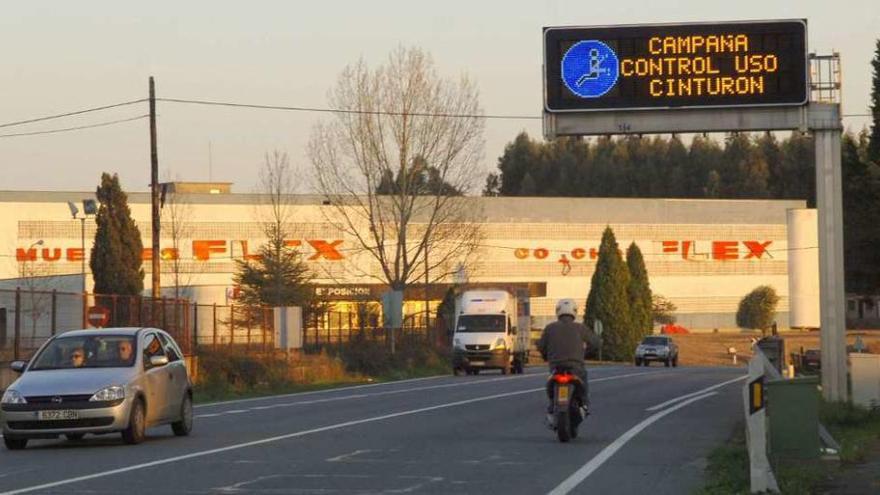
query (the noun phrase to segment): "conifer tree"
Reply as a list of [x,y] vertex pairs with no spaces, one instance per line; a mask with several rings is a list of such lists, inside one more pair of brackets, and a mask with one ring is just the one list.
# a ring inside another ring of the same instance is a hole
[[635,347],[632,341],[632,327],[628,294],[629,274],[622,258],[613,231],[607,226],[603,234],[595,271],[592,278],[590,292],[587,299],[584,316],[584,324],[593,329],[596,320],[600,320],[603,326],[602,341],[604,357],[613,360],[628,360],[632,357]]
[[90,266],[94,279],[94,292],[98,294],[115,295],[140,295],[143,290],[144,271],[142,267],[143,246],[139,230],[132,218],[126,195],[121,188],[118,176],[114,174],[102,173],[101,184],[97,189],[96,196],[100,204],[96,218],[97,229],[90,257]]
[[871,132],[871,137],[869,142],[868,159],[874,162],[875,164],[880,165],[880,38],[876,42],[875,55],[871,62],[873,70],[872,79],[871,102],[872,119]]
[[628,291],[633,333],[632,339],[637,343],[643,337],[652,333],[653,328],[652,305],[652,295],[648,275],[640,248],[633,241],[627,249],[626,258],[626,264],[629,274],[629,282]]

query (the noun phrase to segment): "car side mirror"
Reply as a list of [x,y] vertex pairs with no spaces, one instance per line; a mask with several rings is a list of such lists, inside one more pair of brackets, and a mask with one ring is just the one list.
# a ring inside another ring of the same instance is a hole
[[151,366],[156,367],[167,365],[169,361],[168,357],[164,355],[157,356],[151,356],[150,361]]
[[22,373],[24,372],[27,365],[28,364],[24,361],[13,361],[10,365],[10,369],[13,371],[17,373]]

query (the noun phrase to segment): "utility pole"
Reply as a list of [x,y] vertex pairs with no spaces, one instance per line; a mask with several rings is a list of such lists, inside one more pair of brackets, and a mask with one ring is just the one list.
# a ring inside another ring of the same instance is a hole
[[157,141],[155,94],[154,78],[150,75],[149,82],[150,137],[151,157],[151,192],[152,214],[152,254],[151,258],[152,274],[152,297],[157,300],[160,296],[160,249],[159,245],[160,229],[159,195]]

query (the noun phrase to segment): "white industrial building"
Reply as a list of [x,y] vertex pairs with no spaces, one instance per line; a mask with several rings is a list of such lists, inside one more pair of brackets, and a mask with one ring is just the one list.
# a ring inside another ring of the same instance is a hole
[[[652,289],[677,305],[678,323],[691,330],[734,329],[735,313],[741,297],[759,285],[772,285],[780,296],[778,327],[818,327],[818,242],[815,210],[806,209],[804,200],[720,200],[480,197],[467,199],[481,220],[483,239],[474,260],[455,275],[473,284],[529,288],[535,326],[552,318],[555,301],[563,297],[586,298],[603,229],[612,226],[622,250],[634,240],[644,254]],[[166,223],[161,244],[163,258],[178,258],[184,293],[202,303],[228,304],[235,293],[232,280],[236,260],[255,252],[264,240],[258,220],[259,195],[230,193],[229,184],[177,184],[175,204],[184,211],[182,234],[174,251]],[[91,218],[83,224],[71,218],[67,203],[95,197],[91,192],[0,191],[0,290],[20,284],[22,275],[51,282],[54,276],[80,274],[82,255],[87,260],[96,225]],[[336,301],[338,311],[355,301],[377,300],[384,288],[362,271],[379,270],[359,249],[356,241],[326,221],[330,209],[319,196],[292,196],[291,241],[299,245],[318,278],[319,293]],[[146,248],[150,247],[150,194],[128,193],[129,204]],[[413,314],[424,310],[424,291],[418,297],[406,295],[405,313]],[[453,275],[428,292],[433,309]],[[163,259],[162,288],[173,286],[169,260]],[[145,283],[149,292],[150,262],[144,261]],[[81,252],[81,224],[84,228],[86,253]],[[64,291],[78,285],[65,278]]]

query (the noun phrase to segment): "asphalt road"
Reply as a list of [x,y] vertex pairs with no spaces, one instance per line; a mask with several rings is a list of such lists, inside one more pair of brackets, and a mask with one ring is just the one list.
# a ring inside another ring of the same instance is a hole
[[488,373],[472,377],[442,377],[197,406],[194,432],[187,438],[173,437],[169,427],[150,429],[148,441],[138,446],[123,446],[118,436],[88,437],[81,441],[32,441],[25,451],[10,452],[0,448],[0,494],[24,493],[227,494],[476,493],[687,493],[700,485],[708,451],[725,441],[742,414],[742,369],[598,367],[590,370],[593,414],[582,427],[580,438],[562,445],[542,423],[547,399],[543,392],[546,375],[542,369],[530,369],[525,375],[503,376]]

